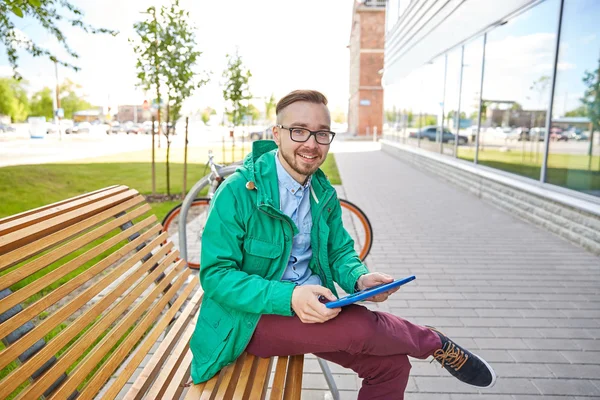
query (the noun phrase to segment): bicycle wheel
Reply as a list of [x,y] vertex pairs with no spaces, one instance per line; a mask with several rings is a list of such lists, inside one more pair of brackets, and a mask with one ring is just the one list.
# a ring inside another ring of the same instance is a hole
[[[200,259],[202,235],[208,215],[209,203],[209,198],[196,198],[191,205],[186,220],[186,231],[188,266],[193,269],[200,269]],[[176,247],[179,247],[179,235],[178,231],[180,222],[181,204],[172,209],[165,217],[163,221],[163,232],[167,232],[169,239],[173,242]]]
[[342,220],[344,226],[354,240],[355,249],[362,261],[364,261],[368,255],[371,249],[373,241],[373,232],[371,224],[365,213],[356,205],[344,199],[339,199],[342,210]]

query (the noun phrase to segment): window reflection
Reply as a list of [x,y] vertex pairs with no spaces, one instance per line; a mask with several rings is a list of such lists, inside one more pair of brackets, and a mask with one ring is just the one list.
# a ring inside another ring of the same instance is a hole
[[553,105],[546,182],[591,194],[596,196],[600,196],[600,66],[600,26],[597,21],[600,14],[600,3],[595,0],[565,0],[563,13],[557,75]]
[[489,32],[487,39],[482,104],[482,123],[480,134],[479,163],[534,179],[539,179],[543,159],[546,115],[549,98],[558,20],[559,0],[548,0],[509,21],[504,25]]

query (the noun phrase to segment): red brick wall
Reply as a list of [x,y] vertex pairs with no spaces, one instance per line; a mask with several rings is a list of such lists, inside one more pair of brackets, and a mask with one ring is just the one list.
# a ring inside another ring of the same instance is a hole
[[376,12],[364,11],[360,13],[361,35],[361,49],[383,49],[385,40],[385,12]]
[[360,58],[360,86],[381,86],[381,80],[382,76],[378,72],[383,68],[384,62],[384,56],[383,51],[379,53],[361,53]]
[[360,100],[366,100],[370,101],[370,105],[358,105],[358,130],[356,133],[360,135],[364,135],[368,133],[372,136],[375,125],[377,128],[378,135],[381,135],[383,120],[383,90],[367,89],[360,89],[359,94]]

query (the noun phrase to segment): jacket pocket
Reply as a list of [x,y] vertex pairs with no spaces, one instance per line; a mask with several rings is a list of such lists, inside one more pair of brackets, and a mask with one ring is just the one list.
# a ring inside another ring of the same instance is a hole
[[283,250],[282,245],[277,244],[253,238],[249,238],[244,241],[244,263],[243,268],[245,272],[256,274],[264,277],[268,275],[269,266],[274,263],[277,258],[281,257]]
[[191,342],[193,352],[195,357],[201,362],[205,362],[217,357],[223,350],[233,328],[232,316],[217,303],[207,298],[202,304],[200,314],[197,322],[197,326]]

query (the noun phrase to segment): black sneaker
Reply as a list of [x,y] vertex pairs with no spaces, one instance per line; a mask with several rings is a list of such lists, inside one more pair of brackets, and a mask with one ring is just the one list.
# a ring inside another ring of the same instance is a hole
[[461,381],[470,385],[478,387],[487,388],[491,387],[495,384],[496,378],[496,374],[490,365],[480,357],[457,344],[435,328],[426,326],[438,334],[442,343],[442,348],[435,351],[433,355],[434,359],[438,361],[449,373]]

